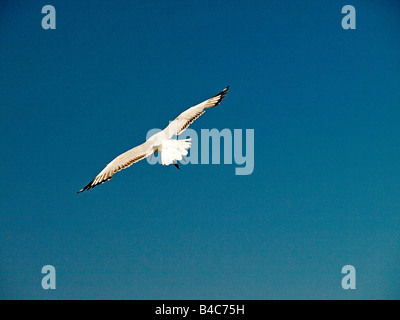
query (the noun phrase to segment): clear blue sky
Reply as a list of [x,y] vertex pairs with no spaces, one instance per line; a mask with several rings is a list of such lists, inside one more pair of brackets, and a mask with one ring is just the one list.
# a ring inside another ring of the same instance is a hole
[[[2,1],[0,8],[0,145],[1,154],[0,215],[0,299],[393,299],[400,298],[400,5],[397,1],[80,1]],[[251,176],[235,176],[235,165],[185,165],[178,171],[172,166],[153,166],[142,160],[116,176],[111,181],[83,194],[75,194],[115,156],[144,141],[148,129],[162,128],[183,110],[217,93],[229,84],[232,89],[221,105],[209,111],[192,125],[192,129],[255,129],[255,169]],[[357,270],[357,289],[345,291],[341,288],[342,266],[352,264]],[[42,266],[52,264],[57,270],[57,289],[44,291],[41,286]],[[357,9],[356,30],[343,30],[341,8],[349,3]],[[42,30],[42,7],[48,3],[56,7],[56,30]]]

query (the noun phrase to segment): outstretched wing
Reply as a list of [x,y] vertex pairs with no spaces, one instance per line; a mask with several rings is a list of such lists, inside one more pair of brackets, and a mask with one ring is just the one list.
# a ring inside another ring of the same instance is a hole
[[78,191],[78,193],[91,189],[98,185],[103,183],[111,179],[115,173],[132,165],[132,164],[141,160],[153,153],[152,143],[146,142],[122,154],[117,157],[112,161],[85,187]]
[[175,135],[179,135],[195,120],[201,115],[205,112],[204,108],[209,108],[217,106],[222,100],[226,95],[230,87],[229,85],[222,91],[216,95],[209,99],[199,104],[188,109],[182,113],[163,130],[163,131],[166,136],[168,140]]

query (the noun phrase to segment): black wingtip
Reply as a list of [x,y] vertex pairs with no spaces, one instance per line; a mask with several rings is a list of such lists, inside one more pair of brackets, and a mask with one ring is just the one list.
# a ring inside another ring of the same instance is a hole
[[79,194],[85,191],[91,189],[86,187],[82,189],[78,191],[77,190],[77,194]]
[[179,169],[180,169],[179,164],[177,163],[173,163],[176,168]]
[[214,96],[213,98],[215,97],[219,97],[218,101],[213,105],[213,107],[218,106],[221,102],[226,96],[229,90],[230,86],[229,84],[228,86],[219,93]]
[[215,97],[221,95],[221,99],[225,97],[228,92],[230,88],[230,85],[227,86],[227,87],[220,92],[213,97]]
[[90,183],[83,188],[77,192],[77,194],[82,193],[84,191],[89,190],[93,188],[95,188],[93,187],[97,185],[92,185],[93,181],[95,180],[93,179]]

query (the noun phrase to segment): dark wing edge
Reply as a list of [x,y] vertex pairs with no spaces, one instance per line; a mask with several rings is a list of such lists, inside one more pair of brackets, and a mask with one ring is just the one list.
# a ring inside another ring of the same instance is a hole
[[219,95],[219,98],[217,102],[211,106],[209,107],[214,107],[219,105],[221,102],[226,96],[230,88],[230,85],[229,85],[219,93],[214,96],[211,98],[209,99],[215,98],[213,97],[218,97]]
[[112,179],[113,176],[112,176],[108,178],[107,179],[102,181],[98,183],[92,183],[97,179],[95,178],[87,185],[83,188],[77,192],[78,194],[91,189],[97,186],[98,185],[108,181]]

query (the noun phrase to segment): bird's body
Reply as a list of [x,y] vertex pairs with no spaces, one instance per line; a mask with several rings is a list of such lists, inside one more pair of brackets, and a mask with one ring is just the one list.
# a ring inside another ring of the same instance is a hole
[[188,152],[187,150],[191,147],[190,139],[178,140],[172,138],[182,133],[194,120],[204,113],[206,108],[210,108],[218,105],[226,95],[229,89],[229,86],[218,94],[207,100],[199,104],[188,109],[182,113],[163,130],[150,137],[146,142],[118,156],[105,167],[88,185],[81,189],[78,193],[88,190],[111,179],[115,173],[130,166],[134,163],[147,157],[152,155],[157,152],[161,152],[161,164],[166,165],[173,164],[179,168],[176,161],[181,161]]

